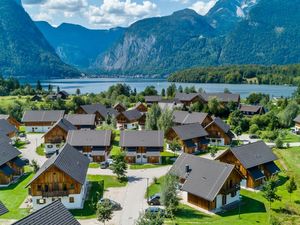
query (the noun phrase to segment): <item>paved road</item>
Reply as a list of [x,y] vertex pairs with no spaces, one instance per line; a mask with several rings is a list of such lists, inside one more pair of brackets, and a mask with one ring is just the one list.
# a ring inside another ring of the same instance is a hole
[[31,162],[33,159],[37,161],[40,166],[46,161],[46,157],[42,156],[39,156],[36,152],[36,147],[41,145],[42,141],[43,142],[42,138],[43,134],[27,134],[27,138],[30,142],[29,144],[25,146],[25,148],[21,150],[23,157],[27,158]]
[[[143,212],[148,206],[145,197],[146,192],[147,188],[147,178],[149,186],[153,181],[154,177],[160,177],[164,175],[169,171],[170,167],[168,166],[165,166],[157,168],[152,169],[134,170],[128,170],[128,176],[129,180],[127,186],[122,188],[110,188],[106,193],[105,191],[104,197],[110,198],[120,203],[122,207],[122,210],[114,213],[113,219],[106,224],[113,225],[133,225],[138,218],[141,212]],[[88,173],[98,175],[112,175],[111,170],[89,169]],[[80,223],[88,225],[97,224],[101,224],[94,220],[81,220]]]

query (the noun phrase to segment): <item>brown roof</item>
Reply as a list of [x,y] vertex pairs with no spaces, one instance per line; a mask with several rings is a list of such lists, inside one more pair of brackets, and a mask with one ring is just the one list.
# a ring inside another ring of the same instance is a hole
[[264,108],[262,107],[264,106],[256,105],[240,105],[239,110],[243,112],[250,112],[257,113]]

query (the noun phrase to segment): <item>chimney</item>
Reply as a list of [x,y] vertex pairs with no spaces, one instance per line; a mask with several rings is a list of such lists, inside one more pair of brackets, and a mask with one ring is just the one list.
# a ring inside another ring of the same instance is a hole
[[60,154],[59,153],[59,150],[56,150],[56,155]]
[[191,171],[190,167],[187,163],[185,166],[185,172],[188,173]]

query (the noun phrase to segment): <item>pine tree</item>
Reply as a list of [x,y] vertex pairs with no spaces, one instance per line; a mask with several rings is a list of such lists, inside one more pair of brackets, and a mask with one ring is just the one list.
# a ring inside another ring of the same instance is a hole
[[297,190],[297,185],[294,179],[294,177],[292,177],[288,183],[286,187],[288,192],[290,195],[290,202],[291,200],[291,196],[293,192]]

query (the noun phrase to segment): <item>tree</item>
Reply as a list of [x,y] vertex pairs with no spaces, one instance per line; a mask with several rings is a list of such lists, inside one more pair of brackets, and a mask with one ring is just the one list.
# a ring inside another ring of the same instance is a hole
[[117,122],[116,117],[114,114],[111,118],[111,125],[115,130],[117,127]]
[[60,87],[58,85],[57,87],[57,93],[61,92],[60,91]]
[[293,192],[297,190],[297,185],[294,179],[294,177],[292,177],[289,182],[288,182],[286,187],[288,192],[290,195],[290,202],[291,200],[291,196]]
[[156,86],[147,86],[144,90],[143,94],[146,96],[157,95],[158,95],[158,93],[155,87]]
[[173,218],[179,204],[179,199],[177,195],[178,179],[177,177],[170,174],[167,174],[164,179],[161,190],[161,197],[163,205],[166,207],[166,214],[168,217]]
[[113,209],[111,203],[110,204],[109,200],[104,200],[104,201],[98,204],[97,205],[97,210],[96,212],[97,216],[97,220],[105,224],[105,222],[106,222],[112,219]]
[[211,157],[215,157],[215,156],[218,151],[217,145],[216,147],[215,145],[211,147],[209,151],[211,155]]
[[160,116],[158,120],[158,128],[161,130],[165,132],[169,130],[173,125],[174,124],[173,122],[174,116],[172,111],[168,109],[166,109]]
[[127,166],[125,159],[126,155],[125,152],[121,152],[121,153],[114,156],[113,158],[113,162],[111,166],[112,168],[113,173],[117,175],[118,180],[122,181],[126,180]]
[[216,114],[220,113],[221,108],[220,105],[220,104],[217,98],[213,98],[209,100],[208,103],[208,108],[210,113],[214,115],[218,115]]
[[36,86],[36,90],[38,91],[42,91],[42,86],[40,80],[38,80]]
[[174,156],[176,153],[176,152],[181,150],[181,146],[178,140],[177,139],[173,139],[169,144],[169,149],[174,152]]
[[36,160],[32,160],[31,163],[31,165],[33,169],[34,173],[36,173],[40,168],[40,167],[37,162]]
[[53,90],[53,86],[50,84],[48,84],[48,91],[50,94]]
[[280,148],[279,149],[283,148],[283,141],[281,137],[277,137],[275,141],[275,144],[276,148]]
[[76,95],[80,95],[81,93],[80,89],[78,87],[76,90]]
[[256,133],[259,129],[258,125],[257,124],[253,124],[251,125],[249,130],[250,134],[256,134]]
[[161,96],[165,97],[166,93],[165,89],[163,87],[161,91]]
[[177,90],[177,88],[175,84],[173,82],[172,84],[168,86],[167,91],[167,97],[174,97]]
[[140,215],[138,219],[135,223],[137,225],[163,225],[164,223],[164,215],[162,215],[162,213],[153,214],[155,213],[146,212],[148,213],[142,214]]
[[153,104],[149,110],[146,116],[146,125],[145,123],[146,130],[158,130],[158,121],[161,114],[161,111],[159,106],[157,105],[159,104]]
[[224,88],[224,93],[232,94],[231,93],[231,92],[228,88]]

